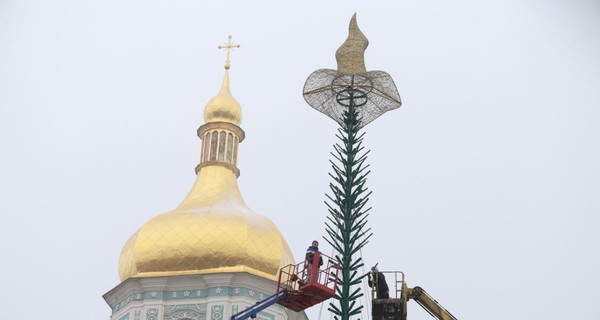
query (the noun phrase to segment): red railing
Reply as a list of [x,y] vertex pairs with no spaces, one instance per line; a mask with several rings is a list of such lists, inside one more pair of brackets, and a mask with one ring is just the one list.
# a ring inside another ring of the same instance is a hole
[[[312,257],[308,257],[304,261],[294,265],[288,265],[280,270],[278,285],[277,291],[288,290],[288,299],[283,299],[280,304],[295,311],[299,311],[328,299],[332,297],[335,293],[340,267],[336,260],[319,252],[313,252]],[[323,264],[319,265],[319,260],[323,260]]]

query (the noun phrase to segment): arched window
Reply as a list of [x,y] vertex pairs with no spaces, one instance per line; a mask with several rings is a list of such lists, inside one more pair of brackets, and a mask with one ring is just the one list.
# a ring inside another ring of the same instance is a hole
[[233,137],[232,133],[228,133],[227,146],[226,162],[231,163],[233,163],[232,158]]
[[211,146],[210,151],[211,149],[210,156],[210,160],[216,160],[217,149],[218,133],[219,132],[214,131],[212,134],[211,142]]
[[210,139],[210,132],[206,133],[203,139],[203,149],[201,162],[203,162],[207,161],[209,153]]
[[238,150],[239,138],[237,137],[234,138],[233,151],[233,156],[232,154],[233,164],[236,165],[237,163],[237,152]]
[[221,131],[220,133],[219,142],[219,147],[218,160],[220,161],[224,161],[225,148],[226,140],[226,135],[225,131]]

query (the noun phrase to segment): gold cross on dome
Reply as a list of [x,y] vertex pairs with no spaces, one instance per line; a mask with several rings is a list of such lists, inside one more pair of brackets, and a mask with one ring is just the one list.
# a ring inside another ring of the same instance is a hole
[[240,48],[240,46],[239,44],[235,44],[235,46],[232,42],[232,37],[230,34],[228,37],[228,43],[224,45],[220,45],[219,44],[218,49],[226,49],[226,57],[225,68],[227,71],[230,67],[230,53],[231,49],[236,48]]

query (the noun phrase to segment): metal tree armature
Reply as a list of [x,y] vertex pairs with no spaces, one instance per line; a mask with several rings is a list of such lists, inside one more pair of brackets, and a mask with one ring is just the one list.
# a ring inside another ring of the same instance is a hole
[[372,234],[366,226],[369,208],[366,207],[370,193],[365,185],[367,176],[369,172],[365,162],[368,152],[364,152],[362,141],[363,134],[358,135],[361,122],[358,109],[365,106],[366,98],[364,93],[351,87],[338,93],[336,101],[347,108],[342,114],[343,125],[338,130],[340,142],[334,146],[333,156],[336,161],[331,161],[333,171],[330,175],[334,181],[330,185],[332,196],[328,195],[326,203],[330,214],[326,223],[327,240],[337,253],[336,257],[341,265],[341,274],[335,298],[339,301],[339,307],[331,302],[328,310],[334,313],[336,319],[347,319],[351,316],[361,312],[362,306],[355,306],[355,301],[363,295],[359,285],[364,275],[358,275],[356,271],[364,265],[361,258],[354,258],[359,250],[365,246]]
[[370,209],[366,207],[370,193],[366,185],[366,179],[369,172],[365,161],[368,153],[362,145],[363,134],[359,134],[360,129],[387,111],[400,107],[401,103],[399,95],[391,77],[383,71],[373,71],[367,72],[364,63],[364,52],[368,44],[368,40],[359,29],[354,15],[351,19],[348,38],[336,52],[338,70],[320,69],[312,73],[306,81],[303,92],[304,97],[309,105],[328,116],[340,124],[337,137],[341,140],[334,147],[332,154],[335,160],[331,162],[333,171],[330,175],[333,181],[330,185],[332,195],[327,195],[326,205],[330,214],[325,222],[327,235],[325,239],[336,251],[336,257],[342,266],[335,297],[339,304],[331,303],[328,310],[332,312],[337,320],[348,320],[352,316],[360,313],[363,306],[356,306],[356,300],[363,295],[359,285],[365,275],[359,275],[358,271],[363,265],[361,258],[356,255],[367,243],[372,234],[367,226],[368,213]]

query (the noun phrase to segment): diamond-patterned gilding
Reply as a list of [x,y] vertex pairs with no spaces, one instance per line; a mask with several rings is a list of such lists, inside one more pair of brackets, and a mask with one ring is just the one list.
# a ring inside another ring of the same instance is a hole
[[125,245],[122,252],[119,267],[121,280],[134,277],[235,272],[246,272],[277,281],[277,274],[280,268],[293,262],[293,257],[287,244],[276,226],[269,219],[250,210],[241,198],[235,174],[230,170],[221,166],[208,166],[201,169],[191,192],[177,209],[158,216],[147,222]]
[[[237,184],[237,168],[229,164],[237,162],[237,145],[244,137],[244,132],[239,126],[241,119],[241,108],[230,92],[228,67],[226,67],[225,77],[219,94],[209,102],[205,108],[205,124],[199,130],[201,138],[205,130],[209,129],[214,132],[229,132],[236,147],[227,163],[222,161],[224,156],[220,153],[219,161],[204,161],[197,169],[197,177],[191,191],[184,200],[176,209],[153,218],[140,228],[124,245],[119,262],[119,274],[122,281],[132,277],[241,272],[245,272],[276,281],[280,268],[294,262],[289,247],[275,225],[267,218],[255,213],[247,207],[243,200]],[[223,145],[218,151],[225,153]],[[204,154],[201,158],[206,160],[208,155]]]

